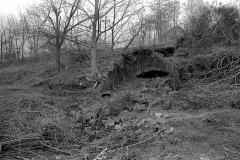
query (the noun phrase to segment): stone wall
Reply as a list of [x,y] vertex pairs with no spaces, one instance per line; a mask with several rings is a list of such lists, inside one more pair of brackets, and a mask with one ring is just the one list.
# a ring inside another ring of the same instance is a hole
[[108,90],[112,90],[116,85],[125,80],[129,78],[134,77],[144,72],[155,70],[167,72],[167,63],[163,60],[166,55],[161,52],[155,50],[147,49],[134,49],[136,50],[129,51],[121,55],[120,60],[117,61],[119,62],[114,63],[114,67],[110,70],[109,70],[107,78],[105,80],[102,85],[102,91]]

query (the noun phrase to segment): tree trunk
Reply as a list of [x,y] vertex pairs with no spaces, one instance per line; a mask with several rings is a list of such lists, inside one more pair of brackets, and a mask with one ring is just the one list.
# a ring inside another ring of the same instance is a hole
[[159,46],[162,42],[162,17],[161,4],[161,0],[158,0],[158,5],[157,20],[157,29],[158,37],[157,35],[158,39],[158,44]]
[[35,35],[34,33],[33,40],[33,52],[35,59],[37,57],[36,46],[36,40]]
[[111,44],[112,42],[111,47],[111,51],[113,55],[114,45],[115,45],[114,40],[114,26],[112,29],[112,40]]
[[22,61],[24,58],[24,46],[23,44],[21,48],[22,50]]
[[1,35],[1,64],[3,61],[3,35]]
[[149,25],[149,46],[151,46],[151,25]]
[[13,45],[12,39],[13,38],[9,37],[9,54],[8,52],[9,56],[9,62],[11,62],[13,58],[12,53],[12,43]]
[[98,71],[96,59],[96,46],[95,44],[92,48],[91,53],[91,60],[92,74],[93,77],[96,77],[98,73]]
[[18,50],[19,50],[18,45],[18,41],[16,37],[15,41],[16,45],[15,43],[16,46],[14,50],[15,53],[17,57],[18,63],[19,66],[20,62],[20,56]]
[[105,34],[104,38],[105,48],[107,47],[107,31],[106,33],[107,25],[107,16],[105,16],[105,27],[104,25],[105,30]]
[[55,50],[55,54],[56,58],[55,56],[56,64],[56,69],[59,73],[61,70],[61,64],[60,57],[61,53],[60,48],[62,48],[58,45],[56,45]]
[[8,60],[7,58],[8,54],[8,48],[7,39],[5,35],[5,55],[4,56],[5,60],[9,61]]
[[96,39],[97,41],[96,36],[97,28],[98,12],[98,8],[99,0],[95,0],[95,10],[93,24],[92,39],[91,55],[91,63],[92,71],[92,75],[95,79],[97,77],[98,71],[96,59],[97,58],[96,56],[97,44]]
[[25,34],[23,29],[23,34],[22,39],[21,48],[22,52],[21,50],[22,54],[22,61],[24,58],[24,50],[25,40],[24,42],[25,38]]
[[112,30],[112,35],[111,40],[112,38],[111,51],[113,55],[114,46],[115,46],[114,40],[115,40],[114,36],[115,28],[116,12],[116,0],[114,0],[114,4],[113,13],[114,13],[112,25],[113,25]]

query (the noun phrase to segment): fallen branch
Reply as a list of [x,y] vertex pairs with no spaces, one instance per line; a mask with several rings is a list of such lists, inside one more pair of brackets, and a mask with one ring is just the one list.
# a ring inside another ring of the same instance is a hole
[[48,148],[55,152],[62,154],[69,155],[74,155],[66,151],[60,150],[56,148],[55,148],[43,143],[40,141],[40,142],[43,146]]
[[3,153],[4,153],[12,149],[13,148],[23,148],[27,146],[34,146],[39,145],[39,139],[38,137],[36,138],[32,138],[18,139],[12,140],[1,142],[0,143],[0,152]]
[[149,113],[150,113],[150,111],[151,107],[155,105],[160,101],[162,100],[162,98],[158,98],[157,100],[152,103],[149,103],[148,107],[148,111],[147,109],[146,114]]
[[23,157],[17,156],[18,157],[14,157],[14,158],[22,160],[31,160]]
[[104,155],[107,149],[106,147],[101,153],[96,156],[97,157],[92,160],[101,160],[103,155]]
[[141,91],[141,92],[150,90],[151,91],[157,91],[159,89],[157,88],[158,89],[153,88],[149,88],[144,86],[142,90]]
[[134,144],[128,145],[114,149],[115,150],[110,150],[106,151],[107,153],[110,152],[114,152],[118,150],[120,150],[126,148],[132,147],[146,142],[149,141],[154,138],[164,130],[162,129],[160,130],[156,133],[156,134],[149,138],[145,140],[138,142]]
[[[229,158],[234,159],[239,159],[240,157],[240,153],[237,152],[226,147],[222,147],[224,148],[225,155]],[[228,153],[229,151],[229,155]]]

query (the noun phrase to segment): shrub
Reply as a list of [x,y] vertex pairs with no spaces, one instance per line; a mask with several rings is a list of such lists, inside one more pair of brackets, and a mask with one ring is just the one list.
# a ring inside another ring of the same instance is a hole
[[90,60],[89,53],[87,50],[82,50],[78,51],[70,51],[68,54],[68,63],[70,67],[78,66],[82,64],[86,64],[86,62]]
[[193,56],[199,54],[205,54],[207,50],[208,50],[217,44],[223,46],[221,45],[228,46],[238,46],[240,30],[240,16],[239,12],[237,8],[233,6],[224,6],[216,7],[210,6],[206,6],[201,10],[201,14],[196,16],[192,16],[189,21],[188,27],[183,37],[179,38],[177,42],[177,46],[183,47],[187,48],[188,53]]

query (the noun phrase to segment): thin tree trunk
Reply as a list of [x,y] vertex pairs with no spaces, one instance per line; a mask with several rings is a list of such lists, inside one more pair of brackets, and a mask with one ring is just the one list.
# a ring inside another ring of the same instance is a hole
[[56,22],[55,34],[56,36],[55,48],[56,58],[55,56],[56,62],[56,69],[59,73],[61,70],[61,63],[60,59],[61,61],[60,57],[61,55],[60,51],[61,47],[60,32],[60,27],[59,18],[60,12],[54,10],[54,7],[53,9],[55,13],[56,19],[55,18]]
[[56,52],[55,50],[56,56],[55,54],[56,58],[55,56],[56,64],[56,68],[59,73],[61,70],[61,64],[60,57],[61,53],[60,48],[62,48],[58,45],[57,47],[57,44],[55,48]]
[[[177,38],[178,38],[177,35],[177,12],[176,14],[177,10],[176,5],[174,8],[174,45],[176,48]],[[175,4],[175,0],[174,1],[174,6]]]
[[151,23],[149,26],[149,46],[151,46]]
[[6,35],[5,38],[5,49],[6,47],[5,54],[5,60],[9,61],[8,60],[7,58],[8,54],[8,45]]
[[16,47],[17,48],[13,51],[17,53],[16,54],[18,60],[18,64],[20,64],[20,59],[19,55],[20,57],[18,50],[19,50],[18,46],[17,37],[15,40],[16,45],[15,43]]
[[162,43],[162,20],[161,5],[161,0],[158,0],[158,10],[157,14],[158,12],[157,17],[157,29],[158,37],[157,35],[158,39],[158,45]]
[[[106,33],[105,31],[104,41],[105,45],[105,49],[107,46],[107,31]],[[105,16],[105,26],[104,26],[106,32],[107,27],[106,28],[107,24],[107,16]]]
[[112,38],[111,36],[112,41],[111,48],[111,52],[113,53],[115,43],[114,42],[114,33],[115,29],[114,25],[115,27],[116,13],[116,0],[114,0],[114,6],[113,11],[114,17],[113,15],[113,20],[112,24],[113,26],[111,30],[112,32],[112,36],[111,34]]
[[3,33],[1,36],[1,64],[3,61]]
[[112,33],[112,38],[111,51],[113,53],[115,43],[114,42],[114,28],[113,26]]
[[97,41],[96,36],[97,23],[98,17],[98,10],[99,0],[95,0],[95,10],[93,24],[92,40],[91,58],[91,63],[92,71],[92,75],[93,77],[97,77],[98,71],[96,59],[96,54],[97,44],[96,39]]
[[12,45],[13,41],[12,43],[12,38],[9,37],[9,54],[8,52],[9,56],[9,62],[11,62],[13,58],[12,53]]
[[36,59],[37,56],[36,49],[36,39],[35,34],[34,32],[33,41],[33,53]]
[[[22,52],[21,50],[22,54],[22,61],[24,58],[24,49],[25,41],[24,43],[25,37],[25,33],[23,33],[22,41],[21,48]],[[23,30],[23,32],[24,32],[24,31]]]
[[22,61],[24,58],[24,46],[21,47],[22,51]]

